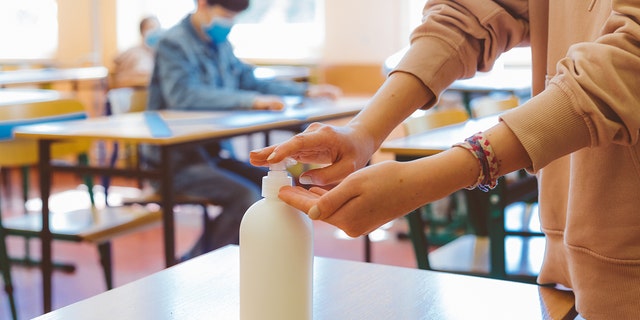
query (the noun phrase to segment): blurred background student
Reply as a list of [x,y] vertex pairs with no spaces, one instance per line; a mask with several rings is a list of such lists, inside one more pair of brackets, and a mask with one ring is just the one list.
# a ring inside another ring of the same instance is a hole
[[113,87],[147,87],[149,83],[153,69],[154,61],[155,48],[162,33],[161,25],[156,16],[149,16],[144,18],[140,21],[139,30],[141,37],[141,42],[137,45],[126,50],[118,55],[114,60],[115,67],[113,73]]
[[[249,6],[249,0],[197,0],[195,11],[164,33],[158,44],[155,65],[149,89],[148,110],[280,110],[284,108],[283,95],[336,98],[341,90],[329,85],[314,85],[292,81],[266,80],[257,79],[254,74],[254,66],[244,63],[234,55],[232,44],[226,39],[233,26],[235,17]],[[209,234],[203,234],[193,247],[182,259],[187,259],[228,244],[238,244],[240,222],[246,210],[261,197],[261,181],[266,172],[263,168],[258,168],[237,159],[227,140],[197,147],[187,147],[171,155],[175,175],[173,188],[176,194],[207,199],[222,207],[222,211],[216,218],[209,221]],[[157,165],[158,154],[156,149],[149,148],[146,153],[150,165]]]

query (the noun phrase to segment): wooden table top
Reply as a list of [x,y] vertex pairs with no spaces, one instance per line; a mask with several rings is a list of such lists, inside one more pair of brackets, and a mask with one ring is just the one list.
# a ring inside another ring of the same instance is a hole
[[478,72],[473,78],[456,80],[448,89],[469,92],[489,92],[498,91],[521,92],[527,92],[531,90],[532,80],[532,74],[531,67],[511,67],[495,68],[489,72]]
[[420,157],[433,155],[446,150],[456,143],[464,141],[464,139],[479,131],[485,130],[498,123],[498,115],[476,119],[472,119],[460,124],[456,124],[439,128],[408,136],[391,140],[383,143],[380,150],[383,152],[390,152],[400,156],[413,156]]
[[20,104],[37,102],[44,101],[50,101],[62,98],[64,95],[58,91],[53,90],[35,89],[13,89],[2,88],[0,91],[0,106],[5,105],[15,105]]
[[[159,145],[166,145],[202,139],[220,138],[243,134],[304,124],[310,122],[332,119],[354,115],[361,110],[368,98],[344,98],[336,102],[325,100],[306,100],[299,104],[289,107],[284,111],[182,111],[166,110],[148,113],[131,113],[91,118],[83,120],[52,123],[19,127],[14,130],[15,137],[38,139],[63,139],[67,138],[97,140],[95,139],[117,140],[135,143],[149,143]],[[161,117],[162,125],[168,127],[170,134],[166,136],[159,136],[154,133],[147,119],[150,114]]]
[[96,66],[94,67],[66,68],[54,68],[32,69],[9,71],[0,72],[0,86],[9,85],[25,84],[44,83],[60,81],[96,80],[105,79],[108,75],[108,68],[100,66]]
[[[315,257],[314,266],[314,319],[520,319],[560,319],[572,310],[573,300],[570,293],[529,284],[368,263]],[[36,319],[239,319],[239,247],[227,246],[133,282],[46,314]]]

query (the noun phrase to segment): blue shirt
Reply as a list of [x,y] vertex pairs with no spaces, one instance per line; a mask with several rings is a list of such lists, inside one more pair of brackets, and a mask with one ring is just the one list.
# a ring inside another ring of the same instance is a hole
[[170,109],[191,110],[251,109],[255,97],[260,94],[287,95],[303,95],[307,88],[307,84],[290,81],[260,80],[254,76],[254,67],[241,61],[234,55],[232,46],[228,41],[215,45],[200,38],[191,22],[190,14],[179,23],[166,32],[158,44],[155,60],[155,64],[149,88],[149,93],[147,109],[152,110]]

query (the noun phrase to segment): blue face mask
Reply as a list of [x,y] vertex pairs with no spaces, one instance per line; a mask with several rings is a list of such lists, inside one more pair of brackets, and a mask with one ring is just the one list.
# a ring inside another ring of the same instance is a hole
[[203,31],[215,44],[219,44],[226,41],[229,34],[233,26],[233,21],[229,19],[215,19],[209,24],[203,26]]
[[159,29],[157,29],[146,33],[144,37],[144,43],[149,47],[155,49],[164,31],[165,30]]

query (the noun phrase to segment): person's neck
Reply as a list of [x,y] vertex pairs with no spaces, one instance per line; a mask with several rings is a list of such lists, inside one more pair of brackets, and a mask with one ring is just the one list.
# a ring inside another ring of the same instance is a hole
[[200,39],[206,42],[210,41],[209,40],[202,29],[203,21],[203,17],[199,11],[197,11],[191,15],[191,23],[197,34]]

